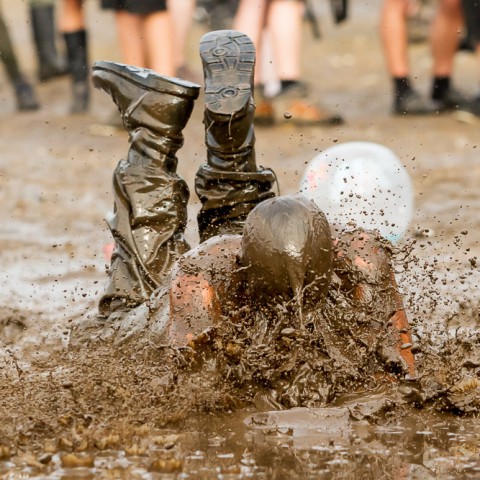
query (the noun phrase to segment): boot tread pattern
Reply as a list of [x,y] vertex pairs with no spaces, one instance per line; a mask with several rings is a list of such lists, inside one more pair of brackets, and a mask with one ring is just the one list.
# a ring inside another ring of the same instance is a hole
[[247,35],[236,31],[219,31],[207,33],[200,42],[200,51],[205,73],[205,100],[206,106],[211,112],[229,114],[241,110],[250,99],[252,94],[252,87],[255,59],[255,47]]

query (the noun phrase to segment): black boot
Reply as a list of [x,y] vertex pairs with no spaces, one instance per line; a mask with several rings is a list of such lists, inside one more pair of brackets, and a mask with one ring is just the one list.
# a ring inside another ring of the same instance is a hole
[[200,237],[203,241],[214,235],[225,233],[241,233],[246,216],[259,202],[275,195],[271,190],[275,180],[275,174],[270,170],[257,167],[254,149],[255,140],[253,122],[255,107],[253,99],[253,79],[255,60],[255,49],[250,39],[244,34],[230,29],[207,33],[200,42],[200,53],[203,63],[205,78],[205,105],[204,122],[206,130],[207,163],[199,169],[195,183],[196,191],[202,203],[202,207],[198,217]]
[[119,163],[114,173],[114,213],[107,220],[116,243],[110,270],[110,283],[100,303],[99,309],[102,314],[106,315],[118,309],[130,308],[148,299],[152,292],[158,288],[177,256],[190,249],[183,235],[187,219],[187,207],[189,192],[187,185],[176,173],[177,162],[176,153],[183,143],[183,130],[192,112],[194,100],[198,97],[200,87],[189,82],[160,76],[153,71],[110,62],[96,62],[93,68],[92,80],[95,86],[109,93],[119,109],[125,128],[129,134],[130,147],[127,158]]
[[20,111],[28,111],[35,110],[39,109],[39,104],[36,97],[35,92],[33,88],[30,83],[26,81],[22,76],[13,81],[13,84],[15,91],[17,103],[17,109]]
[[71,113],[84,113],[88,108],[90,94],[90,90],[88,74],[87,36],[86,30],[78,30],[80,31],[64,33],[64,36],[66,45],[69,70],[72,77],[72,100]]
[[56,39],[56,33],[54,17],[54,5],[32,5],[30,8],[30,15],[33,34],[38,60],[39,69],[38,74],[40,80],[43,81],[56,77],[64,75],[68,73],[66,62],[59,54],[57,50]]

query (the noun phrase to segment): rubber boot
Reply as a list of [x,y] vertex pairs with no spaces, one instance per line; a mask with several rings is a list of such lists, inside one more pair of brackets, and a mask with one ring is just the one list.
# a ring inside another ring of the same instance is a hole
[[195,84],[174,78],[163,77],[148,69],[142,69],[111,62],[95,62],[92,76],[93,84],[109,94],[119,109],[125,128],[129,134],[130,147],[126,160],[120,161],[114,173],[114,212],[107,220],[116,244],[109,271],[110,281],[99,307],[100,314],[107,315],[118,309],[129,309],[145,301],[162,283],[176,258],[190,248],[183,236],[187,220],[188,187],[183,179],[176,174],[177,162],[176,152],[183,144],[183,130],[192,112],[194,101],[198,96],[200,87]]
[[30,111],[39,109],[39,104],[34,90],[31,84],[27,81],[20,75],[13,83],[15,91],[17,106],[18,111]]
[[205,109],[204,118],[207,153],[207,163],[201,166],[196,176],[195,187],[202,204],[198,217],[199,230],[201,242],[218,234],[241,234],[246,216],[261,201],[275,195],[271,190],[276,178],[273,171],[257,167],[254,148],[255,139],[253,123],[255,108],[253,97],[253,79],[255,60],[255,49],[250,39],[244,34],[230,29],[207,33],[200,42],[200,54],[203,64],[205,80]]
[[66,62],[58,53],[56,42],[56,34],[54,16],[54,5],[44,5],[31,5],[30,10],[31,23],[38,61],[39,68],[38,72],[38,76],[41,81],[45,81],[68,73]]
[[66,45],[69,70],[72,77],[72,98],[71,113],[84,113],[88,108],[90,95],[90,91],[88,73],[87,34],[85,30],[78,30],[80,31],[64,33],[64,37]]
[[39,106],[33,87],[24,77],[20,71],[17,59],[7,27],[0,12],[0,58],[4,64],[7,75],[14,89],[17,103],[17,109],[20,111],[35,110],[39,108]]

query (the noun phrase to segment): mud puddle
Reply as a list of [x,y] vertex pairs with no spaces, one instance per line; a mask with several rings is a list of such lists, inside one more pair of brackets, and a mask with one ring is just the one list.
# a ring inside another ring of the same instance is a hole
[[201,429],[184,430],[162,429],[147,432],[137,431],[137,443],[115,448],[123,440],[113,435],[104,439],[104,449],[72,453],[47,451],[37,456],[18,451],[11,457],[3,446],[0,464],[0,478],[11,479],[29,478],[76,479],[203,479],[273,479],[300,478],[311,479],[358,478],[367,479],[390,478],[398,480],[417,479],[475,479],[480,477],[479,444],[480,427],[477,422],[468,422],[450,417],[432,415],[426,417],[395,418],[392,425],[377,426],[367,421],[353,421],[347,409],[324,409],[320,412],[295,409],[288,412],[255,414],[240,412],[230,415],[204,419]]

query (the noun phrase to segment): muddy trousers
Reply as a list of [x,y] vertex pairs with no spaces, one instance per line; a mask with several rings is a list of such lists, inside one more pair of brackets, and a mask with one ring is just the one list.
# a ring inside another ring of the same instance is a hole
[[[128,310],[148,300],[153,292],[168,280],[171,268],[176,259],[190,248],[184,237],[187,218],[187,205],[189,198],[189,190],[185,182],[176,172],[176,157],[166,157],[145,161],[145,157],[138,157],[138,164],[130,154],[129,160],[122,160],[115,169],[113,178],[114,194],[114,212],[106,219],[115,241],[115,247],[109,272],[109,283],[99,305],[100,314],[107,316],[117,310]],[[232,162],[230,171],[206,164],[201,167],[197,175],[203,185],[210,185],[202,191],[202,214],[199,220],[200,237],[203,241],[216,234],[240,234],[247,214],[262,200],[273,196],[272,187],[276,178],[271,170],[259,169],[254,172],[237,171],[243,166],[242,161],[236,164]],[[227,206],[219,208],[223,198],[228,198]],[[212,229],[207,217],[216,225]]]

